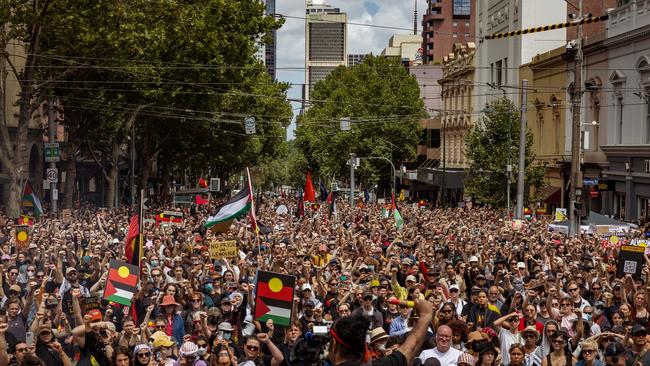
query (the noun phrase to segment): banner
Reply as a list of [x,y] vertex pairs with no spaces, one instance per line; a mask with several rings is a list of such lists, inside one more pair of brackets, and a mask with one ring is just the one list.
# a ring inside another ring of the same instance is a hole
[[212,259],[229,258],[236,258],[238,255],[238,251],[237,246],[235,240],[229,240],[227,241],[214,241],[210,243],[209,251]]
[[640,239],[634,239],[627,244],[621,245],[618,258],[617,272],[616,277],[621,278],[630,273],[634,279],[637,280],[641,279],[641,272],[644,262],[645,251],[647,246],[647,241]]

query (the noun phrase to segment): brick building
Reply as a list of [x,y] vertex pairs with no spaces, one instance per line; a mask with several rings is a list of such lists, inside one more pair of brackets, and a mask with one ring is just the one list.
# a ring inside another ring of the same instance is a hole
[[473,18],[475,11],[474,1],[470,0],[427,0],[428,5],[422,21],[423,30],[422,34],[423,38],[423,62],[426,64],[435,63],[441,63],[444,57],[453,52],[453,44],[458,43],[464,44],[475,41],[475,26]]

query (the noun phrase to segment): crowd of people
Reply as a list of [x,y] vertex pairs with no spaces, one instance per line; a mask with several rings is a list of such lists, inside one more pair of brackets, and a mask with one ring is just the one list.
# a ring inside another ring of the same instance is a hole
[[[15,221],[0,215],[0,365],[94,366],[125,365],[247,365],[325,365],[592,366],[627,366],[650,365],[648,334],[650,312],[650,261],[646,255],[641,276],[616,276],[618,252],[616,245],[604,245],[599,237],[588,235],[569,237],[548,230],[548,221],[541,217],[516,226],[494,209],[473,207],[438,209],[403,203],[399,207],[404,223],[398,225],[382,204],[372,203],[351,207],[340,199],[334,214],[325,207],[306,205],[302,218],[294,214],[299,204],[294,198],[265,197],[256,213],[265,230],[253,230],[246,216],[239,219],[223,234],[203,229],[204,220],[216,211],[216,203],[172,209],[184,214],[180,222],[157,222],[151,218],[168,207],[152,203],[144,227],[143,256],[139,282],[130,307],[104,300],[110,259],[125,260],[125,242],[130,220],[128,209],[102,209],[86,206],[54,216],[42,216],[30,225],[28,243],[17,243]],[[290,327],[255,319],[257,269],[296,276]],[[215,240],[235,240],[240,254],[235,258],[212,258],[207,246]],[[288,213],[275,209],[286,204]],[[633,231],[626,239],[643,235]]]

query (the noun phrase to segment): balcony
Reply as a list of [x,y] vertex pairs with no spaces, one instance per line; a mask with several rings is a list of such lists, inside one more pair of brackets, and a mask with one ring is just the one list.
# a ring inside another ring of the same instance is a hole
[[609,12],[608,28],[607,37],[613,37],[642,27],[650,24],[650,2],[643,0],[633,0],[628,3],[617,8]]

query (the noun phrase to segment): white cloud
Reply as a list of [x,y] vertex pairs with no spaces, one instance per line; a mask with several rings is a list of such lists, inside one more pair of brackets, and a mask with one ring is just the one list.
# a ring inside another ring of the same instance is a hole
[[[412,33],[413,23],[413,12],[414,2],[409,0],[328,0],[331,6],[340,8],[342,12],[347,12],[349,23],[358,23],[393,27],[402,29],[390,29],[375,27],[348,24],[348,53],[372,53],[377,55],[387,46],[390,36],[396,33]],[[285,24],[277,33],[277,79],[295,84],[288,93],[290,98],[299,99],[303,96],[301,87],[305,80],[304,69],[304,19],[285,18]],[[305,17],[305,0],[276,0],[276,13],[303,18]],[[421,32],[421,19],[426,7],[426,0],[418,0],[418,32]],[[289,129],[289,138],[293,138],[293,124]],[[370,5],[370,13],[367,7],[370,2],[376,6]],[[293,103],[295,108],[299,107],[300,103]]]

